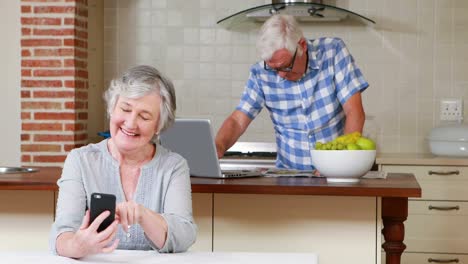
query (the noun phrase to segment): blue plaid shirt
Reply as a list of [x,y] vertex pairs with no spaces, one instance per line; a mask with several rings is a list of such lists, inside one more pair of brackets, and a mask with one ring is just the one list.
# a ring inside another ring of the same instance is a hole
[[308,41],[308,67],[303,77],[297,81],[291,81],[281,78],[276,72],[266,71],[263,66],[263,60],[251,66],[249,78],[239,104],[236,109],[243,112],[253,119],[258,115],[264,106],[269,110],[271,119],[273,123],[276,137],[277,151],[276,167],[281,168],[288,168],[302,170],[309,170],[314,169],[311,163],[311,155],[310,151],[314,146],[316,141],[330,141],[344,132],[345,116],[342,105],[355,93],[364,91],[368,86],[359,68],[355,65],[354,60],[342,40],[337,38],[321,38]]

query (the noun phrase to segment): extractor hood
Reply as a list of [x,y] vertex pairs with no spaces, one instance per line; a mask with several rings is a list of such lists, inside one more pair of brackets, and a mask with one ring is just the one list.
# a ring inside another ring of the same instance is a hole
[[375,24],[376,22],[364,16],[343,8],[325,4],[321,1],[305,0],[272,0],[272,4],[268,4],[255,7],[244,10],[229,16],[218,21],[217,24],[229,29],[230,28],[247,21],[257,21],[262,22],[268,19],[271,15],[278,14],[287,14],[292,15],[300,22],[334,22],[343,20],[349,17],[357,18],[367,23]]

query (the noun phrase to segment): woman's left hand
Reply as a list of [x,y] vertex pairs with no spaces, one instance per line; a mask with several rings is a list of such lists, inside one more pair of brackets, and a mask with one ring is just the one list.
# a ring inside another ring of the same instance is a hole
[[117,204],[116,212],[116,216],[123,228],[125,232],[128,232],[129,226],[136,224],[140,224],[141,221],[143,216],[146,212],[147,209],[143,206],[131,200],[132,201],[124,202]]

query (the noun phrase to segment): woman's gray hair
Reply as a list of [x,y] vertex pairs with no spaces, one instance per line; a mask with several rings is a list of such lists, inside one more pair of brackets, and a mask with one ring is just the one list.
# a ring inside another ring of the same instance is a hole
[[104,94],[104,99],[107,105],[107,113],[109,118],[114,108],[119,97],[120,96],[133,99],[142,97],[154,92],[161,96],[160,114],[160,118],[158,126],[158,133],[165,130],[172,125],[175,119],[176,103],[176,97],[174,87],[172,81],[166,77],[154,67],[145,65],[139,65],[129,69],[120,77],[112,80],[108,89]]
[[293,16],[277,14],[269,18],[263,25],[260,30],[257,42],[257,50],[262,60],[266,61],[270,60],[274,52],[280,49],[285,48],[293,54],[297,47],[297,55],[302,55],[303,50],[298,44],[299,40],[303,37],[303,33]]

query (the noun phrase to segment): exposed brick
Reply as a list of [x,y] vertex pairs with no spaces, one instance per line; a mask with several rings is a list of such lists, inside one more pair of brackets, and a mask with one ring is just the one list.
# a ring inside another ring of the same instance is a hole
[[62,87],[62,81],[58,80],[21,80],[21,83],[22,87]]
[[63,131],[61,123],[23,123],[22,126],[22,130],[27,131]]
[[57,49],[35,49],[34,51],[34,55],[37,56],[73,56],[74,54],[74,49],[72,48],[59,48]]
[[31,51],[27,49],[22,49],[21,54],[22,57],[26,57],[31,56]]
[[71,91],[34,91],[33,93],[33,97],[36,98],[74,98],[75,96],[75,92]]
[[30,139],[30,135],[28,134],[21,134],[21,141],[29,141]]
[[64,45],[67,46],[79,47],[83,48],[87,48],[87,41],[85,41],[77,39],[64,39]]
[[75,134],[74,138],[76,142],[77,141],[83,141],[87,139],[88,137],[87,133],[83,133],[81,134]]
[[46,162],[55,163],[61,163],[65,161],[66,157],[66,155],[41,155],[39,156],[33,156],[33,162],[37,162],[48,163]]
[[64,62],[64,66],[67,67],[71,67],[86,68],[87,66],[87,65],[86,61],[73,59],[65,59]]
[[64,85],[65,87],[70,88],[86,88],[86,82],[78,80],[65,80]]
[[26,91],[22,90],[21,93],[21,98],[29,98],[31,97],[31,93],[30,91]]
[[31,28],[23,28],[25,27],[21,28],[22,36],[27,36],[31,35]]
[[78,148],[84,146],[84,144],[65,144],[64,147],[64,151],[68,152],[76,148]]
[[76,12],[77,15],[81,17],[88,17],[88,10],[85,8],[78,8]]
[[88,78],[88,72],[85,70],[78,70],[76,76],[79,77],[86,79]]
[[34,119],[37,120],[75,120],[76,118],[76,114],[74,113],[65,113],[47,112],[38,112],[34,113]]
[[30,7],[32,6],[28,6],[22,5],[21,8],[21,12],[24,13],[31,13],[32,8]]
[[88,32],[86,31],[76,30],[75,32],[75,36],[81,39],[83,39],[87,40],[88,38]]
[[70,13],[74,14],[75,12],[75,7],[71,6],[35,6],[34,9],[34,13],[40,14],[44,13],[48,14],[49,13]]
[[22,39],[21,41],[21,45],[24,47],[29,47],[48,46],[61,46],[62,44],[62,40],[58,39]]
[[88,56],[88,53],[86,51],[76,50],[74,54],[76,56],[74,57],[80,58],[84,58],[85,60]]
[[77,92],[75,95],[76,98],[79,99],[87,100],[88,98],[88,93],[86,92]]
[[21,147],[21,151],[26,152],[60,152],[61,150],[61,145],[47,144],[22,144]]
[[75,71],[71,70],[34,70],[33,73],[34,76],[43,77],[53,77],[51,76],[58,77],[71,76],[75,76]]
[[87,109],[87,106],[86,102],[65,102],[65,108],[68,109],[77,109],[75,110],[82,109]]
[[64,24],[67,25],[72,25],[83,28],[87,28],[87,22],[76,18],[65,18]]
[[21,162],[31,162],[31,156],[29,155],[21,155]]
[[61,18],[49,18],[27,17],[21,17],[21,24],[24,25],[61,25]]
[[32,76],[32,70],[28,69],[22,69],[21,72],[21,76],[24,77],[28,77]]
[[63,135],[51,134],[39,135],[35,134],[37,135],[33,135],[33,138],[34,142],[72,142],[74,139],[74,135]]
[[33,35],[44,36],[74,36],[75,34],[75,30],[73,29],[34,29],[33,31]]
[[62,66],[62,62],[59,60],[22,60],[21,62],[21,66],[24,67],[60,67]]
[[59,102],[38,102],[34,101],[32,102],[21,102],[21,109],[62,109],[62,104]]
[[21,119],[23,120],[27,120],[31,119],[31,113],[29,112],[21,112]]
[[84,130],[88,127],[84,124],[80,123],[75,123],[71,124],[65,124],[65,131],[77,131]]
[[86,5],[88,4],[88,1],[86,0],[66,0],[66,2],[74,2],[78,4],[81,4],[79,3]]
[[88,113],[86,112],[80,112],[82,113],[78,113],[78,120],[87,120],[88,118]]

